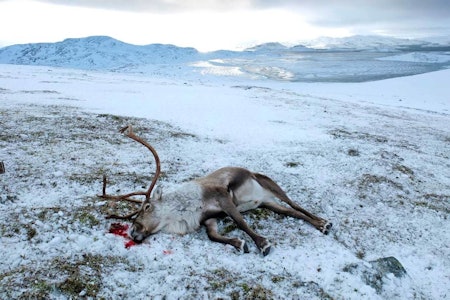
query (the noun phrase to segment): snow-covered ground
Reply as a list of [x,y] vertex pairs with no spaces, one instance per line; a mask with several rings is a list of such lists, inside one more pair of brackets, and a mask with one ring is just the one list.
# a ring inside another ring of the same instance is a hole
[[[6,172],[0,175],[0,298],[90,298],[243,299],[247,298],[326,299],[448,299],[450,295],[450,222],[450,103],[449,70],[366,83],[294,83],[244,78],[238,71],[222,77],[184,70],[169,76],[99,72],[47,67],[0,65],[0,161],[4,162]],[[111,194],[146,189],[154,168],[152,158],[143,147],[116,132],[127,124],[152,144],[161,156],[163,173],[159,183],[166,188],[228,165],[241,166],[270,176],[306,209],[333,222],[333,231],[326,237],[302,221],[260,211],[245,215],[248,223],[275,245],[267,257],[262,256],[248,237],[225,219],[220,225],[221,230],[249,241],[250,254],[242,254],[227,246],[209,241],[204,229],[184,236],[156,234],[142,244],[126,250],[123,239],[107,232],[113,221],[103,218],[109,211],[125,212],[126,206],[110,204],[96,197],[101,191],[101,175],[108,174]],[[379,278],[383,288],[375,289],[359,272],[352,272],[352,263],[371,269],[371,261],[390,256],[397,258],[408,274],[402,278],[389,274]]]

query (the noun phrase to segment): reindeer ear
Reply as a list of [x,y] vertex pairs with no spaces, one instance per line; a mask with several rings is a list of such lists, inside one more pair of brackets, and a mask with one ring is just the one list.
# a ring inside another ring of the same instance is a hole
[[143,207],[143,211],[153,211],[154,207],[152,203],[149,200],[148,202],[144,202]]
[[160,186],[156,186],[155,189],[152,194],[152,201],[161,201],[162,199],[162,188]]

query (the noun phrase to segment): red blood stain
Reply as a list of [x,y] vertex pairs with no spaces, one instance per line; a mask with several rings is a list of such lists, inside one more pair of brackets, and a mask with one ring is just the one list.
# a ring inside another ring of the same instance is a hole
[[173,251],[171,250],[163,250],[163,254],[166,255],[174,254],[173,253]]
[[131,247],[136,245],[136,243],[132,240],[129,238],[128,233],[129,226],[128,224],[112,223],[109,230],[109,233],[123,237],[127,240],[125,243],[125,248],[129,249]]
[[136,245],[136,244],[133,240],[129,240],[129,241],[125,243],[125,248],[129,249],[131,247]]
[[127,230],[128,232],[129,226],[128,224],[112,223],[110,227],[109,232],[110,233],[124,237],[128,237]]

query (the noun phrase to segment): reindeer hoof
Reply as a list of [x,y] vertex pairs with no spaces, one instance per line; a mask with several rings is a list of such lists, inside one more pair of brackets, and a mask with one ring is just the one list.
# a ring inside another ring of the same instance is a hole
[[246,242],[244,242],[243,249],[244,253],[249,253],[250,252]]
[[239,250],[242,252],[247,253],[249,253],[249,249],[246,242],[244,241],[243,240]]
[[326,235],[328,234],[332,227],[332,223],[327,221],[323,227],[322,226],[321,232]]
[[270,253],[271,249],[271,245],[272,244],[268,243],[261,249],[261,254],[262,252],[263,256],[267,256]]
[[239,239],[235,238],[232,244],[238,252],[242,253],[249,253],[249,249],[245,240],[244,240]]

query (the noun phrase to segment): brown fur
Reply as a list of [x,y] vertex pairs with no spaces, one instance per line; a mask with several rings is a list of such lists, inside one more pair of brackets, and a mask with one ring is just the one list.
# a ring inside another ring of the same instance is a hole
[[[172,200],[165,202],[164,198],[160,201],[152,201],[153,206],[160,208],[139,214],[135,221],[139,226],[132,225],[131,236],[140,242],[148,235],[164,229],[178,230],[181,226],[172,226],[171,220],[193,225],[182,228],[183,232],[197,229],[195,224],[206,225],[209,238],[214,241],[229,244],[242,251],[249,252],[245,241],[235,238],[228,238],[221,235],[217,232],[217,218],[228,215],[236,222],[237,226],[249,235],[265,256],[270,252],[271,244],[267,239],[261,236],[248,226],[241,214],[242,212],[259,207],[266,208],[278,213],[305,220],[322,232],[327,234],[331,227],[331,223],[310,213],[291,200],[281,188],[270,178],[262,174],[254,173],[242,168],[229,167],[218,170],[204,177],[197,179],[185,186],[189,190],[181,190],[170,193],[167,197]],[[151,224],[158,220],[158,224],[153,231],[139,232],[139,228],[148,228],[147,224]],[[273,198],[277,198],[290,206],[289,207],[278,204]],[[186,214],[186,210],[201,213]],[[190,218],[183,222],[183,214]],[[172,215],[161,215],[163,212],[170,212]],[[175,204],[182,206],[177,211]],[[198,195],[196,186],[202,191]],[[180,197],[184,197],[183,202],[179,202]],[[172,214],[180,213],[179,218]],[[196,216],[200,219],[191,219]]]

